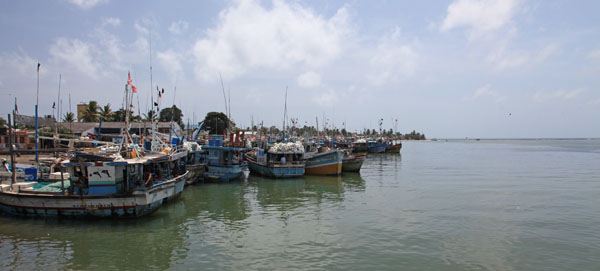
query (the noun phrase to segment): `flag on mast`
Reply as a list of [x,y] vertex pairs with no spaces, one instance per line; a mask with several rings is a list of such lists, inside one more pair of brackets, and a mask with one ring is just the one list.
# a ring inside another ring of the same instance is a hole
[[41,65],[38,61],[37,70],[37,72],[39,72],[40,66]]
[[132,87],[132,91],[133,93],[137,93],[137,89],[134,85],[130,86]]
[[132,80],[131,79],[130,72],[128,72],[128,79],[127,84],[130,85],[131,85]]

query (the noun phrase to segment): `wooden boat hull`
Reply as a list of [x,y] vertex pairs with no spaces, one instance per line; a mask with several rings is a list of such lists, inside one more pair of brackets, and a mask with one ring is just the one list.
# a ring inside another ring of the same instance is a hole
[[382,153],[386,151],[386,144],[384,143],[376,143],[378,144],[369,145],[368,149],[368,153]]
[[204,173],[205,169],[205,164],[197,164],[189,165],[190,164],[186,165],[186,169],[189,171],[188,175],[189,175],[186,180],[186,185],[191,185],[199,182],[201,179]]
[[342,171],[345,172],[359,172],[366,158],[366,155],[353,155],[353,156],[346,158],[343,159]]
[[262,165],[253,160],[249,158],[247,160],[249,169],[252,173],[267,177],[274,178],[288,178],[297,177],[301,176],[305,174],[305,165],[302,163],[298,164],[278,165],[272,165],[270,166]]
[[28,191],[12,192],[0,192],[0,210],[8,214],[20,216],[36,216],[45,217],[50,216],[73,217],[141,217],[152,213],[158,209],[164,203],[169,200],[173,200],[179,197],[182,193],[187,174],[186,173],[168,181],[154,185],[152,188],[134,191],[129,195],[64,195],[61,193],[55,193]]
[[309,175],[340,175],[342,171],[342,164],[344,152],[340,150],[336,150],[323,153],[319,153],[311,157],[306,160],[305,173]]
[[230,166],[208,166],[208,170],[204,174],[204,180],[211,181],[228,181],[237,179],[241,177],[243,173],[244,166],[240,165],[234,165]]
[[402,143],[397,143],[399,144],[388,145],[385,150],[386,153],[399,153],[402,147]]
[[170,202],[180,197],[185,187],[185,185],[189,171],[187,171],[184,174],[176,177],[171,180],[168,181],[164,184],[167,184],[169,188],[165,190],[165,194],[166,194],[165,200],[166,202]]

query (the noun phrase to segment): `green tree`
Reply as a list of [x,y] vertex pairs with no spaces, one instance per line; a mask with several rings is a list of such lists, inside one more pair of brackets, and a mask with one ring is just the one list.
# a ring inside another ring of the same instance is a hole
[[230,122],[228,118],[224,113],[220,112],[209,112],[203,121],[199,123],[202,130],[209,131],[210,134],[223,134],[223,132],[227,127]]
[[184,127],[183,120],[182,122],[183,115],[181,109],[177,108],[174,104],[172,107],[162,109],[160,112],[159,117],[159,121],[168,122],[172,120],[177,123],[178,123],[180,127]]
[[83,112],[82,122],[96,122],[99,120],[98,109],[98,105],[96,101],[90,101],[87,107]]
[[70,123],[75,121],[75,118],[74,113],[71,112],[67,112],[63,117],[63,122],[68,122]]
[[112,121],[113,119],[113,113],[110,107],[110,103],[109,103],[103,107],[99,108],[99,116],[103,118],[103,121]]
[[7,121],[3,118],[1,116],[0,118],[0,126],[8,125]]
[[151,121],[155,121],[157,120],[157,116],[154,110],[149,110],[148,112],[143,114],[143,120],[146,121],[150,122]]
[[[126,117],[126,110],[122,109],[120,109],[112,113],[112,121],[120,122],[124,122]],[[143,120],[142,119],[141,116],[137,115],[134,115],[134,112],[130,110],[129,109],[130,122],[134,122]]]

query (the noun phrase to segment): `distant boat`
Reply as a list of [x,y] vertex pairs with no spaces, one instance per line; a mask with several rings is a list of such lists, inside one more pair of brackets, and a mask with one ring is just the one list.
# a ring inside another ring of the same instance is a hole
[[288,148],[274,148],[272,147],[267,151],[261,148],[257,148],[247,154],[246,159],[251,173],[273,178],[288,178],[301,176],[305,174],[305,166],[304,153],[302,147],[300,146],[294,149]]
[[340,175],[342,171],[342,166],[344,154],[343,150],[329,150],[321,153],[317,152],[305,153],[306,165],[306,174],[311,175]]
[[402,147],[402,143],[398,143],[394,144],[395,143],[388,143],[385,150],[386,153],[399,153]]
[[342,171],[345,172],[359,172],[362,166],[362,165],[366,159],[366,154],[348,154],[350,155],[345,155],[343,159]]

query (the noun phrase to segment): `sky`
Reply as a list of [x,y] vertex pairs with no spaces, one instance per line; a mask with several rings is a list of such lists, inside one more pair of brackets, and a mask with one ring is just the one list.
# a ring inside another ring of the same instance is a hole
[[533,138],[600,137],[600,28],[600,1],[467,0],[439,1],[278,1],[238,0],[168,1],[65,0],[26,1],[0,0],[0,114],[6,119],[17,99],[19,113],[33,116],[37,92],[37,63],[41,63],[39,75],[39,115],[56,114],[51,105],[59,99],[59,80],[62,114],[76,110],[76,104],[95,100],[116,110],[122,107],[127,74],[131,75],[139,93],[133,98],[136,109],[143,113],[151,108],[151,95],[156,95],[156,87],[166,89],[160,104],[162,108],[175,104],[183,110],[184,122],[197,123],[210,111],[225,111],[225,100],[230,101],[231,118],[241,127],[258,124],[282,126],[287,93],[287,115],[298,120],[298,125],[317,125],[357,131],[377,129],[381,119],[383,128],[407,133],[414,130],[432,138]]

